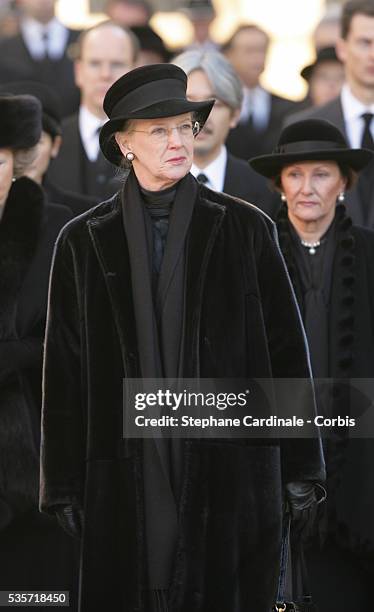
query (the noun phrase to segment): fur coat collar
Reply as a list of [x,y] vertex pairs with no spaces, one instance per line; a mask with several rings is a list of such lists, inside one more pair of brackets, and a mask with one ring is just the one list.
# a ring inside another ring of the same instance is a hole
[[4,340],[15,337],[15,323],[17,298],[37,247],[42,221],[44,205],[44,194],[40,187],[33,181],[24,176],[13,183],[7,198],[4,211],[0,221],[0,339]]

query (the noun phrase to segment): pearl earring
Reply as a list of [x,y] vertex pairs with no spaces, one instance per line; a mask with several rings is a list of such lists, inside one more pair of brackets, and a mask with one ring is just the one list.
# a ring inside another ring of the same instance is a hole
[[286,202],[286,197],[284,193],[283,194],[282,192],[281,197],[282,202]]
[[12,183],[13,183],[17,180],[16,177],[13,177],[12,179]]
[[133,152],[130,151],[126,153],[126,156],[125,156],[128,162],[132,162],[134,160],[135,156]]
[[343,192],[341,192],[338,197],[338,201],[341,203],[344,202],[345,198],[345,193]]

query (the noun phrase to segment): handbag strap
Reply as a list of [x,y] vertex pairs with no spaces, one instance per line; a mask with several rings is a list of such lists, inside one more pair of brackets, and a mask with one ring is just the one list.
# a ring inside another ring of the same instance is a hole
[[284,599],[285,597],[286,581],[288,562],[290,533],[291,518],[290,513],[287,513],[284,518],[282,530],[281,555],[280,558],[280,570],[278,584],[278,588],[275,607],[276,612],[286,611],[286,605]]
[[309,582],[309,578],[306,565],[303,547],[302,545],[295,547],[292,547],[293,563],[292,579],[293,581],[293,595],[296,601],[300,603],[312,604],[312,600]]
[[308,574],[304,556],[303,546],[301,545],[294,550],[292,546],[292,587],[293,595],[292,600],[296,596],[297,603],[294,601],[290,602],[286,601],[286,589],[288,574],[288,565],[291,548],[290,542],[291,524],[291,516],[288,511],[284,517],[282,532],[281,552],[280,561],[280,569],[276,602],[273,608],[274,612],[303,611],[315,612],[316,608],[312,600],[310,592]]

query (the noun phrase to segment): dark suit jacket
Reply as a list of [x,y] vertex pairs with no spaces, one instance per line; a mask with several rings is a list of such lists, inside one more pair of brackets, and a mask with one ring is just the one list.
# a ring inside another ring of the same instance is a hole
[[[360,173],[357,183],[346,195],[345,202],[349,216],[351,217],[354,224],[374,228],[374,160]],[[344,135],[348,139],[346,131],[345,122],[340,96],[327,104],[320,107],[315,107],[289,116],[285,121],[285,125],[298,121],[312,118],[328,120],[336,126]]]
[[75,217],[81,214],[97,204],[96,199],[64,190],[60,188],[47,179],[43,181],[43,187],[47,195],[49,202],[67,207],[68,207]]
[[90,178],[97,176],[97,168],[95,164],[91,164],[88,160],[81,140],[79,131],[78,114],[75,114],[64,120],[62,125],[63,131],[63,142],[58,157],[51,164],[47,174],[48,180],[55,185],[66,191],[72,192],[84,196],[92,201],[93,205],[103,200],[112,196],[121,186],[121,180],[116,176],[117,172],[117,168],[102,158],[102,168],[100,169],[101,181],[95,194],[89,193],[85,176],[87,171],[90,175]]
[[296,107],[296,103],[284,98],[271,94],[271,103],[269,120],[268,124],[264,130],[258,131],[248,122],[239,124],[229,132],[226,144],[231,153],[243,159],[247,160],[252,157],[263,154],[270,153],[276,144],[285,116],[293,111]]
[[266,179],[252,170],[248,163],[228,153],[223,191],[232,196],[237,197],[254,204],[269,215],[274,218],[275,214],[278,209],[279,202],[279,198],[278,194],[272,192]]
[[[79,90],[75,84],[73,68],[73,61],[65,54],[60,60],[45,59],[37,61],[32,58],[26,46],[21,33],[0,41],[0,82],[5,83],[8,81],[27,80],[31,80],[44,83],[54,89],[58,95],[60,102],[62,115],[66,116],[71,114],[77,110],[79,103]],[[69,30],[69,35],[67,44],[67,48],[75,42],[80,32],[79,31]]]

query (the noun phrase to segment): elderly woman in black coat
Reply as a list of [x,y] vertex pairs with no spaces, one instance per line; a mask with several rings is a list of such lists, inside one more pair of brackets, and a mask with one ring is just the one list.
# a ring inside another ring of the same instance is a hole
[[[356,417],[368,407],[359,395],[342,384],[342,379],[374,378],[374,231],[353,225],[344,208],[344,192],[351,187],[356,175],[373,157],[373,152],[363,149],[350,149],[340,131],[327,121],[311,119],[292,124],[284,129],[274,153],[249,160],[254,169],[272,180],[281,194],[284,205],[277,218],[280,245],[292,280],[303,318],[310,348],[313,374],[318,379],[331,379],[330,385],[320,385],[319,399],[321,407],[329,416]],[[313,593],[321,612],[348,610],[363,612],[372,606],[372,584],[374,576],[374,503],[373,480],[374,445],[372,439],[350,439],[348,428],[337,427],[325,442],[328,480],[328,501],[323,524],[319,527],[325,542],[321,551],[315,543],[309,555]]]
[[325,478],[320,439],[282,440],[171,439],[165,436],[146,439],[123,437],[122,409],[129,418],[134,416],[130,402],[123,398],[123,378],[193,378],[310,377],[307,353],[297,308],[275,239],[273,222],[253,206],[199,184],[189,172],[192,163],[194,135],[204,124],[214,101],[192,102],[186,99],[187,75],[177,66],[162,64],[138,68],[119,79],[107,92],[104,107],[110,119],[101,130],[101,148],[109,160],[120,167],[126,163],[129,172],[121,193],[70,223],[59,237],[52,270],[45,353],[41,491],[41,509],[60,518],[70,532],[82,537],[80,612],[94,612],[106,609],[133,611],[213,612],[268,612],[275,601],[279,571],[283,495],[285,488],[295,511],[316,502],[315,485]]
[[42,346],[45,322],[49,271],[54,243],[60,229],[72,216],[67,208],[55,206],[46,207],[42,190],[35,182],[22,176],[27,165],[32,162],[41,132],[41,109],[38,100],[31,96],[1,95],[0,100],[0,590],[71,588],[72,558],[73,552],[71,544],[53,521],[38,514],[38,493],[40,426]]

